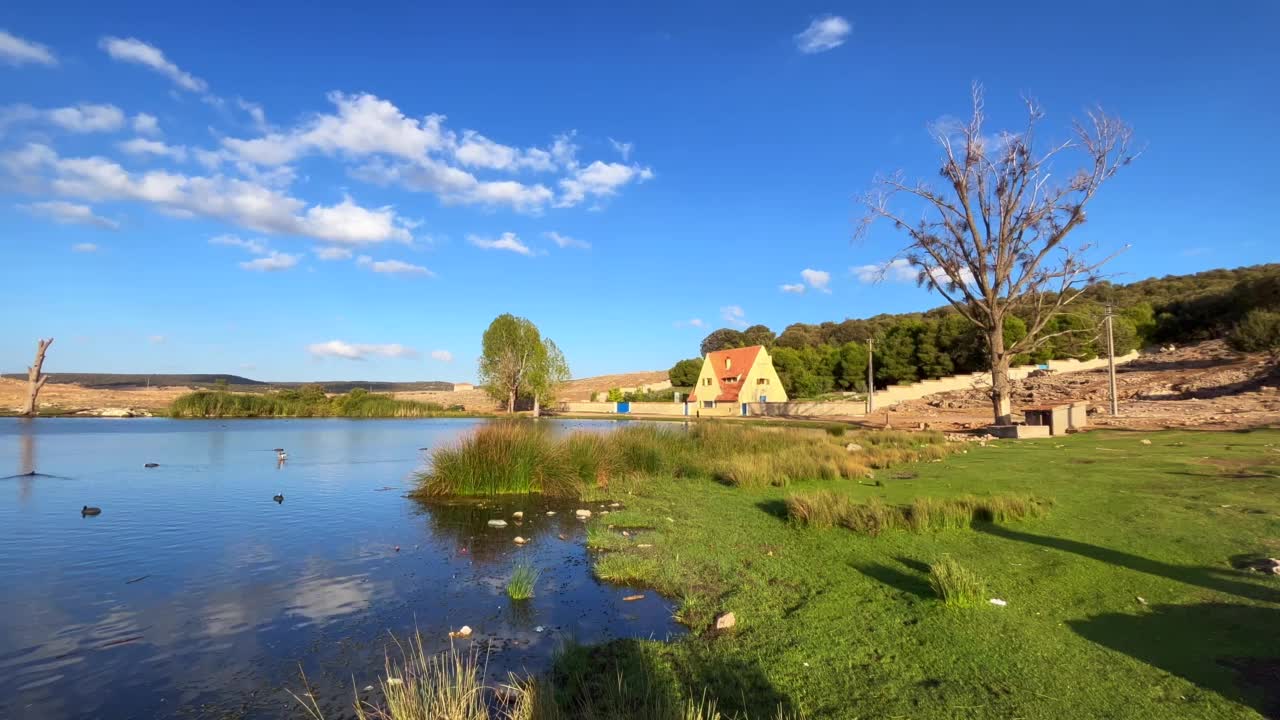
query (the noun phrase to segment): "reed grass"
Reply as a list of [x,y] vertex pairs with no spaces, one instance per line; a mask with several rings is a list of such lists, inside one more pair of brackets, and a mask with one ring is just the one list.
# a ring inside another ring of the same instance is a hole
[[982,603],[986,593],[984,585],[975,574],[962,566],[949,556],[944,556],[940,561],[931,565],[929,577],[931,587],[945,605],[957,607],[972,607]]
[[877,497],[868,498],[864,503],[858,503],[846,494],[830,490],[793,494],[785,500],[789,521],[798,526],[820,528],[843,527],[872,537],[891,529],[907,529],[915,532],[967,528],[976,523],[1000,523],[1044,516],[1051,503],[1046,500],[1023,495],[965,496],[954,498],[917,498],[907,505],[888,505]]
[[533,597],[535,588],[540,572],[528,562],[520,562],[515,567],[506,587],[507,594],[513,600],[527,600]]
[[449,410],[437,403],[397,399],[387,394],[370,393],[358,389],[350,392],[329,397],[321,393],[303,393],[293,390],[286,390],[262,393],[231,392],[218,390],[203,390],[182,395],[175,399],[168,408],[168,416],[178,418],[320,417],[383,418],[418,418],[467,416],[465,412]]

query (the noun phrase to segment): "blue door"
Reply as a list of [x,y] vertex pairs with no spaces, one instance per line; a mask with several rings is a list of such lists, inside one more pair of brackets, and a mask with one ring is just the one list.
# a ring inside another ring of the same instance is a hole
[[741,403],[741,416],[748,416],[748,403]]
[[616,412],[620,414],[624,414],[629,413],[629,402],[618,402]]

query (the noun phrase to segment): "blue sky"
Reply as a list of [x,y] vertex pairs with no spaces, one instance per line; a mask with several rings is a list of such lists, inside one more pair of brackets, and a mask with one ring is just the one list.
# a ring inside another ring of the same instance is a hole
[[1131,245],[1109,268],[1121,280],[1280,260],[1273,210],[1276,202],[1280,3],[1231,1],[1197,9],[1176,3],[974,4],[964,6],[906,1],[872,4],[503,5],[318,7],[315,3],[222,4],[10,2],[0,9],[0,280],[10,299],[0,317],[0,370],[21,371],[40,336],[56,336],[48,371],[233,372],[263,379],[472,379],[484,326],[501,311],[527,316],[563,347],[576,376],[664,367],[692,354],[707,331],[737,323],[784,325],[928,309],[942,300],[899,279],[868,284],[855,269],[891,260],[903,242],[887,225],[855,243],[856,199],[880,172],[935,178],[938,157],[926,128],[941,117],[966,115],[970,83],[984,83],[991,130],[1018,127],[1025,93],[1046,109],[1045,134],[1064,139],[1071,119],[1098,104],[1132,124],[1145,154],[1103,190],[1079,236],[1107,252]]

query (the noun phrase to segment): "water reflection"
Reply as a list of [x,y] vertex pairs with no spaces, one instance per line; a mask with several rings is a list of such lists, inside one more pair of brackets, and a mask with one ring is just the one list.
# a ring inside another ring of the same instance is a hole
[[[88,717],[282,717],[293,709],[283,686],[297,687],[299,664],[325,685],[322,702],[330,718],[349,717],[351,680],[368,685],[381,672],[387,635],[421,630],[430,650],[448,647],[447,630],[470,624],[476,642],[493,647],[488,668],[495,679],[512,670],[545,668],[561,637],[590,642],[616,637],[664,637],[675,631],[669,603],[652,594],[642,603],[622,603],[629,591],[595,582],[573,506],[522,498],[495,503],[419,504],[386,487],[408,488],[423,459],[417,448],[453,441],[476,424],[472,421],[262,421],[78,420],[0,421],[0,467],[58,474],[59,482],[41,482],[45,475],[15,479],[20,491],[0,498],[0,718],[53,720]],[[530,562],[542,572],[533,599],[513,604],[504,587],[517,560]],[[288,447],[292,467],[272,467],[273,447]],[[104,508],[99,518],[81,519],[78,509],[87,502]],[[497,517],[510,523],[503,529],[487,527]],[[522,547],[512,541],[518,535],[531,541]],[[279,491],[289,502],[270,502]]]

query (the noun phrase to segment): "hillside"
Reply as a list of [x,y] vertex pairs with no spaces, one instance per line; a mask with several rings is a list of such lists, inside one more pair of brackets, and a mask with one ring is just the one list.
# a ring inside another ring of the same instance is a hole
[[[255,380],[232,374],[153,374],[131,373],[48,373],[50,384],[72,384],[91,389],[128,389],[170,387],[199,388],[212,387],[224,382],[229,389],[240,391],[261,391],[273,389],[295,388],[310,384],[322,385],[328,392],[343,393],[359,387],[374,392],[451,391],[453,383],[441,381],[390,382],[357,380],[309,381],[274,382]],[[27,378],[25,373],[8,373],[0,377],[25,382]]]

